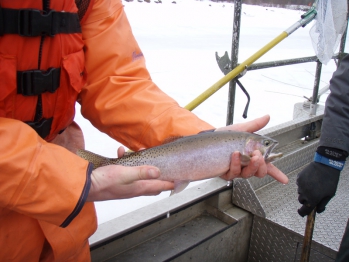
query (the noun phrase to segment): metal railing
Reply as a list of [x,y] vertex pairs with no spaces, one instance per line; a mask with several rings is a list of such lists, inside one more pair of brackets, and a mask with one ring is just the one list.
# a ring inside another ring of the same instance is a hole
[[[284,31],[255,53],[242,63],[238,63],[241,21],[242,4],[242,0],[234,0],[234,15],[232,44],[231,59],[229,59],[227,51],[223,57],[219,57],[216,53],[216,58],[219,66],[225,76],[210,87],[184,107],[189,110],[193,110],[222,87],[229,82],[229,88],[226,125],[229,125],[233,123],[234,117],[235,99],[236,93],[236,84],[240,85],[243,91],[248,95],[237,79],[248,71],[289,65],[312,62],[316,62],[316,70],[313,91],[313,96],[311,97],[310,114],[315,114],[319,91],[319,87],[322,65],[316,56],[304,57],[259,63],[253,63],[258,59],[295,31],[301,27],[304,27],[312,21],[316,15],[315,4],[311,7],[309,11],[302,15],[300,20]],[[340,44],[339,52],[333,56],[333,59],[338,59],[337,66],[339,65],[340,61],[344,56],[344,50],[346,41],[347,29],[346,30],[342,37]]]

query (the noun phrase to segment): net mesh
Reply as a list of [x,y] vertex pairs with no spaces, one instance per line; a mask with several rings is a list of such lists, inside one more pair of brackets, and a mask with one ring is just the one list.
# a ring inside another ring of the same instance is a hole
[[310,36],[312,40],[313,47],[318,58],[323,64],[327,64],[330,60],[337,49],[338,45],[347,25],[347,0],[337,0],[333,1],[329,0],[318,0],[316,8],[317,10],[316,22],[310,30]]
[[75,2],[78,8],[78,12],[79,20],[81,21],[85,14],[89,6],[90,0],[75,0]]

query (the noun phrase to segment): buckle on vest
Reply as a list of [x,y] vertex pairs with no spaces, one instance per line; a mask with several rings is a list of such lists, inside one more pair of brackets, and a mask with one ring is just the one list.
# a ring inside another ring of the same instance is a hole
[[55,34],[52,27],[53,21],[53,15],[54,11],[50,10],[47,14],[43,14],[40,10],[32,9],[20,9],[18,16],[18,31],[19,35],[24,36],[30,37],[44,35],[54,36]]
[[60,68],[51,68],[47,71],[38,70],[18,71],[17,74],[17,93],[25,96],[29,96],[38,95],[47,92],[54,93],[58,88],[60,84]]
[[38,133],[40,137],[44,139],[45,138],[50,134],[52,122],[53,121],[53,117],[52,117],[48,119],[46,119],[44,118],[37,122],[24,122],[27,124],[31,127]]

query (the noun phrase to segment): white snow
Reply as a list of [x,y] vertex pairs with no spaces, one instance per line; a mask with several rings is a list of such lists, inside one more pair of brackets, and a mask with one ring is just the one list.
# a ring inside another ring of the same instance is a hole
[[[123,1],[125,10],[131,24],[135,36],[141,47],[146,59],[148,68],[154,81],[158,86],[184,106],[224,76],[216,63],[215,52],[221,57],[226,50],[231,56],[233,18],[234,8],[232,3],[219,3],[207,1],[183,0],[176,0],[177,4],[172,4],[172,0],[163,0],[161,4],[140,2],[136,1],[130,2]],[[294,104],[305,101],[304,96],[310,97],[312,93],[316,63],[310,63],[247,72],[240,80],[251,96],[251,101],[247,121],[266,114],[271,114],[271,120],[268,127],[273,126],[292,119]],[[240,34],[239,62],[243,61],[300,19],[301,11],[246,5],[242,6],[242,26]],[[312,24],[299,29],[256,62],[286,59],[315,55],[308,32]],[[154,197],[142,197],[125,200],[116,200],[96,203],[99,224],[163,198],[168,197],[170,193],[166,192]],[[226,85],[205,102],[193,111],[197,115],[204,120],[217,127],[225,126],[226,120],[228,85]],[[84,130],[87,149],[106,156],[115,157],[117,149],[120,144],[97,130],[86,120],[82,118],[77,105],[77,114],[75,119]],[[246,121],[241,117],[246,103],[246,96],[237,88],[234,122]],[[332,60],[327,66],[323,66],[320,88],[328,83],[336,67]],[[321,97],[321,103],[325,102],[325,97]]]

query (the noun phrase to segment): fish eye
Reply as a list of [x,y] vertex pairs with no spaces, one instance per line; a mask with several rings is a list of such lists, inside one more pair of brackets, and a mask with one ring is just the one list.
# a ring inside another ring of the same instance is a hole
[[269,146],[271,143],[271,141],[269,140],[265,140],[264,143],[265,146]]

